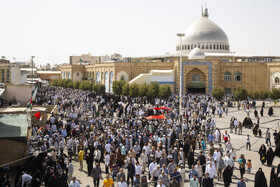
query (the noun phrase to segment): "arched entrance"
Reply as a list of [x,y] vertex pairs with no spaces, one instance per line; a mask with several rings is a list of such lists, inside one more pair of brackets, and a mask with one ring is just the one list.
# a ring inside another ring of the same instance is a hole
[[187,93],[206,93],[206,76],[204,72],[197,68],[193,68],[190,72],[189,71],[186,77],[186,83]]

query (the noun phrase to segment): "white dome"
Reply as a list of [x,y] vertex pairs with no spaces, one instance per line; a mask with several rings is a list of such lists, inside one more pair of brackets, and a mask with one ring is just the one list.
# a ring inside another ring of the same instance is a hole
[[195,49],[191,50],[192,51],[188,54],[188,58],[193,60],[204,59],[205,59],[205,54],[200,48],[196,47]]
[[[203,16],[189,26],[185,32],[185,35],[182,39],[182,50],[185,52],[189,52],[193,49],[197,47],[201,49],[205,52],[220,53],[230,52],[229,49],[229,43],[228,38],[225,32],[216,24],[210,20],[208,18],[208,12],[206,8],[206,13],[203,14]],[[180,51],[180,41],[179,39],[177,46],[177,51]]]

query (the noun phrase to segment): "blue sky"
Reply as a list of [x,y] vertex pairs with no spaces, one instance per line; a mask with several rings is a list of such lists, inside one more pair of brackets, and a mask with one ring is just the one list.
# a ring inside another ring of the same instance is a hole
[[[70,55],[85,53],[90,53],[94,55],[100,55],[116,53],[120,53],[126,56],[148,56],[175,52],[176,39],[176,33],[184,31],[193,22],[201,16],[201,6],[206,2],[201,0],[132,0],[1,0],[0,5],[1,9],[0,14],[1,31],[0,38],[0,56],[4,56],[12,61],[14,57],[20,60],[27,60],[34,54],[36,63],[67,63]],[[209,0],[207,4],[211,20],[220,26],[228,36],[232,51],[242,54],[265,55],[280,55],[280,17],[279,10],[280,0],[269,0],[265,1],[257,0]]]

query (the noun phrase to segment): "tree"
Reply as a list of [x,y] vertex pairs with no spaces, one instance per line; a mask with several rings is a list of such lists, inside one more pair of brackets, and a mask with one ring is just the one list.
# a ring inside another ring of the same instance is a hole
[[80,85],[79,84],[79,89],[84,90],[91,90],[92,88],[92,86],[90,82],[88,81],[82,81]]
[[234,95],[237,100],[244,100],[248,97],[248,93],[247,93],[246,89],[242,88],[244,87],[238,86],[234,92]]
[[123,81],[113,81],[112,90],[113,88],[113,93],[117,95],[121,95],[122,93],[122,88],[125,82]]
[[67,88],[74,88],[74,83],[75,82],[71,81],[67,84]]
[[212,92],[213,97],[217,99],[217,100],[221,100],[225,94],[225,89],[223,87],[219,86],[216,87],[215,86]]
[[139,87],[138,89],[139,85],[137,84],[133,84],[129,86],[129,95],[133,97],[138,97],[139,95]]
[[154,98],[158,96],[159,88],[159,84],[155,82],[154,82],[148,86],[147,95],[147,97],[152,98]]
[[59,80],[57,79],[55,79],[51,81],[51,86],[58,86],[58,84]]
[[81,81],[80,83],[80,81],[77,81],[73,82],[73,88],[78,89],[79,89]]
[[252,91],[254,92],[250,92],[248,95],[251,99],[256,100],[260,98],[260,93],[257,91]]
[[138,88],[138,92],[139,96],[143,96],[142,97],[147,95],[147,93],[148,87],[146,83],[143,83],[139,85]]
[[269,96],[269,91],[267,90],[261,90],[259,93],[259,98],[263,100],[266,100]]
[[129,85],[130,84],[126,83],[122,86],[122,95],[128,96],[129,94]]
[[170,97],[172,93],[171,89],[169,85],[162,85],[164,86],[160,86],[159,89],[159,96],[162,98],[166,98]]
[[92,89],[95,93],[98,93],[99,88],[100,84],[96,83],[98,84],[93,84]]
[[278,100],[280,97],[280,89],[276,88],[273,88],[270,93],[269,95],[271,99],[276,100]]
[[102,84],[100,84],[98,88],[98,94],[105,94],[105,86]]

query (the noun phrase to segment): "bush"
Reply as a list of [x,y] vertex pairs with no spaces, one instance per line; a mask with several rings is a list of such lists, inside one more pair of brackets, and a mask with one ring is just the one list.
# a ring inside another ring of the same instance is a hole
[[278,100],[280,97],[280,89],[274,88],[273,88],[270,93],[269,95],[271,99],[276,100]]
[[267,90],[261,90],[259,93],[259,98],[263,100],[266,100],[269,96],[269,91]]
[[51,81],[51,86],[58,86],[58,84],[59,80],[57,79],[55,79]]
[[74,88],[74,83],[75,82],[71,81],[67,84],[67,88]]
[[129,85],[130,84],[126,83],[122,86],[122,95],[127,96],[129,95]]
[[220,100],[224,97],[225,93],[225,89],[223,87],[219,86],[216,87],[215,86],[212,92],[213,97],[217,99],[218,100]]
[[159,88],[159,84],[155,82],[154,82],[148,86],[147,95],[147,97],[152,98],[154,98],[158,96]]
[[124,81],[113,81],[112,90],[113,88],[113,93],[119,95],[123,94],[122,93],[122,88],[125,83]]
[[171,96],[172,94],[172,93],[171,89],[169,85],[162,85],[164,86],[160,86],[159,89],[159,96],[162,98],[167,98]]
[[244,87],[239,86],[239,88],[238,86],[234,92],[234,97],[238,100],[244,100],[248,97],[248,93],[247,93],[246,89],[242,88]]
[[138,97],[139,95],[139,85],[137,84],[133,84],[129,86],[129,95],[133,97]]

